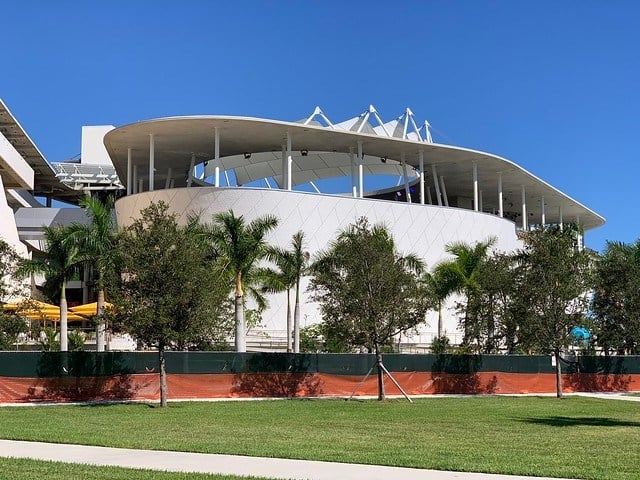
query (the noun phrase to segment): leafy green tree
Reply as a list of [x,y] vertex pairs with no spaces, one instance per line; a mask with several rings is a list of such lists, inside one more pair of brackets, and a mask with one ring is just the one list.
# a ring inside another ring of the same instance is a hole
[[259,265],[262,260],[266,259],[268,251],[268,244],[265,236],[277,226],[278,221],[275,216],[267,215],[255,219],[248,223],[242,215],[237,216],[230,210],[213,215],[213,224],[201,226],[200,236],[208,242],[213,252],[209,255],[220,260],[234,285],[235,325],[235,342],[236,352],[246,352],[246,334],[247,326],[245,316],[245,290],[257,301],[259,308],[264,308],[264,299],[260,291],[265,280],[264,275],[264,269]]
[[24,293],[25,288],[23,283],[16,281],[15,275],[20,263],[21,259],[12,246],[0,238],[0,302],[5,302],[12,298],[19,296]]
[[379,400],[384,399],[382,356],[383,349],[392,342],[394,337],[424,322],[426,313],[430,306],[428,290],[422,279],[423,262],[414,255],[402,255],[397,251],[393,237],[383,225],[371,226],[365,218],[361,218],[339,234],[326,251],[320,253],[311,266],[312,277],[310,284],[314,300],[319,302],[325,327],[324,331],[328,338],[353,348],[360,347],[375,353],[378,366]]
[[443,299],[454,293],[461,294],[465,297],[464,312],[462,323],[464,334],[463,344],[467,345],[473,337],[475,327],[474,323],[477,318],[475,318],[472,302],[473,296],[479,287],[479,273],[482,263],[487,257],[490,249],[495,243],[495,238],[491,238],[483,242],[478,242],[473,245],[469,245],[463,242],[458,242],[446,245],[445,251],[455,257],[451,260],[442,262],[436,265],[433,272],[433,277],[437,283],[439,296]]
[[588,305],[587,294],[591,287],[591,255],[585,250],[579,250],[576,238],[577,228],[567,224],[564,229],[555,226],[543,227],[527,232],[522,232],[524,247],[516,257],[522,272],[522,288],[518,300],[526,304],[530,314],[520,327],[519,333],[537,352],[554,354],[556,366],[556,382],[558,399],[562,397],[561,350],[570,342],[569,333],[572,327],[583,323]]
[[16,315],[6,313],[0,309],[0,350],[10,350],[14,348],[14,345],[17,345],[19,334],[28,332],[28,324],[24,319]]
[[608,242],[605,250],[596,261],[595,274],[595,289],[591,306],[598,343],[607,355],[613,352],[620,354],[640,355],[640,239],[631,244],[616,242]]
[[23,260],[17,272],[17,276],[26,276],[37,273],[44,273],[46,280],[49,284],[59,285],[60,291],[59,303],[60,307],[60,351],[68,351],[67,322],[68,313],[66,295],[66,287],[69,280],[78,272],[80,263],[82,259],[78,247],[69,241],[72,231],[69,227],[58,226],[50,227],[43,227],[46,245],[46,258],[40,259]]
[[105,351],[105,326],[103,320],[103,312],[105,300],[105,280],[107,272],[113,266],[116,240],[116,230],[114,221],[113,202],[113,197],[109,196],[103,201],[94,197],[87,197],[80,201],[80,206],[85,208],[90,218],[90,224],[73,224],[69,226],[70,234],[68,241],[78,249],[85,265],[93,269],[96,275],[97,293],[97,309],[96,346],[98,351]]
[[[300,286],[301,280],[308,270],[309,253],[304,250],[304,233],[300,231],[293,235],[289,249],[274,247],[268,249],[267,256],[276,266],[279,270],[266,269],[265,290],[273,292],[286,291],[287,299],[287,352],[292,351],[292,342],[294,353],[300,353],[300,319],[301,315],[300,294]],[[293,343],[291,336],[292,329],[291,304],[291,290],[294,290],[294,311],[293,334]]]
[[221,331],[230,313],[227,307],[228,283],[222,271],[212,274],[213,268],[206,259],[206,251],[190,229],[178,225],[174,216],[167,213],[168,207],[164,202],[153,204],[141,211],[141,217],[123,230],[117,244],[117,266],[110,279],[110,293],[114,309],[108,312],[115,330],[128,332],[144,346],[158,348],[160,370],[161,406],[167,406],[167,393],[165,359],[165,350],[175,348],[184,349],[208,339],[212,344],[230,332]]

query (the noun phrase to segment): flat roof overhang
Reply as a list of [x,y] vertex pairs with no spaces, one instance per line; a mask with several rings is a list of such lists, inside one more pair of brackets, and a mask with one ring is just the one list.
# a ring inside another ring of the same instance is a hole
[[[132,163],[137,165],[138,178],[148,177],[150,134],[154,135],[154,164],[156,171],[156,185],[161,185],[162,174],[170,168],[175,172],[187,172],[193,155],[197,163],[214,158],[214,129],[218,127],[220,142],[220,157],[242,156],[246,152],[280,152],[289,132],[294,153],[303,149],[320,152],[339,152],[347,154],[361,141],[364,155],[399,161],[403,155],[408,165],[419,169],[420,150],[423,152],[427,185],[433,186],[431,165],[435,166],[438,176],[444,176],[448,197],[473,197],[473,162],[477,163],[478,189],[483,192],[483,203],[485,207],[493,205],[497,208],[498,174],[502,175],[504,210],[516,214],[521,211],[521,190],[524,185],[530,224],[540,222],[542,210],[540,199],[544,198],[547,223],[558,223],[561,209],[564,223],[578,221],[586,231],[605,224],[604,218],[580,203],[509,160],[489,153],[458,147],[335,129],[321,126],[254,118],[226,116],[187,116],[148,120],[122,126],[111,131],[103,138],[106,148],[121,179],[126,183],[128,149],[131,149]],[[305,170],[304,156],[296,159],[298,169]]]

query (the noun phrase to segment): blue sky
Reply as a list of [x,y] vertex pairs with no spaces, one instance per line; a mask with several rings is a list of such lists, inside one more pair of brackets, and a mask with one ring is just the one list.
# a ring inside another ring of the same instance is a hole
[[0,95],[49,161],[61,161],[79,154],[81,125],[120,124],[169,115],[218,114],[257,116],[293,121],[307,116],[318,104],[334,122],[354,116],[373,103],[385,119],[392,119],[409,106],[420,120],[429,119],[435,140],[486,151],[511,159],[608,219],[605,226],[586,234],[587,246],[601,250],[606,240],[632,242],[640,237],[637,194],[640,166],[637,138],[640,132],[640,1],[430,1],[402,2],[352,1],[292,2],[132,1],[87,2],[79,1],[36,2],[27,0],[0,6],[3,40],[0,74]]

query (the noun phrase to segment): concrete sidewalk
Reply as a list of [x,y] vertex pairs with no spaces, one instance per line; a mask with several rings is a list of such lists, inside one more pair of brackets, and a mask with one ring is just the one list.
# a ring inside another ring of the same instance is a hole
[[33,442],[0,440],[0,456],[105,466],[117,466],[130,468],[186,472],[211,473],[245,476],[255,476],[279,479],[314,480],[455,480],[520,480],[534,478],[538,480],[544,480],[543,477],[532,477],[441,471],[407,468],[270,458],[162,451],[153,451]]

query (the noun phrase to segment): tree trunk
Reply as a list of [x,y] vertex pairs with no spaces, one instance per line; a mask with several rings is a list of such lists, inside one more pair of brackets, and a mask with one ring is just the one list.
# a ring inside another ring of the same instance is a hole
[[384,370],[383,372],[382,354],[380,350],[379,346],[376,342],[375,349],[377,370],[378,390],[378,401],[384,401],[385,399],[384,379],[383,378]]
[[556,348],[554,352],[556,364],[556,380],[557,398],[561,398],[563,397],[562,374],[560,358],[560,349]]
[[286,335],[287,341],[287,351],[288,353],[292,352],[293,345],[292,340],[292,317],[290,297],[290,289],[287,289],[287,310],[286,327],[287,331]]
[[299,281],[297,281],[296,284],[295,298],[294,319],[294,353],[300,353],[300,318],[301,314],[300,309],[300,302]]
[[243,299],[242,278],[242,273],[238,272],[236,276],[235,308],[236,330],[235,342],[236,352],[246,352],[246,325]]
[[160,376],[160,407],[167,407],[167,387],[164,349],[164,345],[160,345],[158,349],[159,358]]
[[100,288],[98,291],[97,304],[97,317],[98,321],[96,327],[96,348],[99,353],[105,351],[105,326],[103,321],[102,316],[105,300],[104,289]]
[[68,332],[67,311],[66,288],[66,281],[62,281],[62,285],[60,301],[60,351],[64,352],[68,351]]

